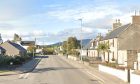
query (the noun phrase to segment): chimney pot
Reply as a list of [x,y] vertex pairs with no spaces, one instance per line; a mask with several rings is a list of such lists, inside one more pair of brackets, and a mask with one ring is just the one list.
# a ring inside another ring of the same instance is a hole
[[120,23],[120,19],[118,19],[118,23]]
[[117,20],[116,18],[116,22],[117,24]]
[[135,15],[133,16],[132,17],[132,24],[139,24],[140,26],[140,15],[136,15],[136,12],[135,10]]
[[136,9],[135,11],[135,17],[136,15]]

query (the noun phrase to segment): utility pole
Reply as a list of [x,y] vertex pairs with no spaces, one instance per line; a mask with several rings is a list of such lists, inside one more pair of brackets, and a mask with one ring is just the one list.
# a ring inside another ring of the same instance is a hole
[[68,37],[67,39],[67,59],[68,57]]
[[81,50],[80,54],[80,58],[82,62],[83,61],[82,54],[82,19],[83,18],[79,19],[81,27],[80,29],[81,29],[80,41],[81,47],[80,52]]

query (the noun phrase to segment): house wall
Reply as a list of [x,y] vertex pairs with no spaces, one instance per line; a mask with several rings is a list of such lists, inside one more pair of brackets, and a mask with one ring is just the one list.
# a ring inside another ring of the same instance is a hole
[[21,46],[27,50],[29,46]]
[[128,67],[133,68],[134,68],[134,62],[137,62],[137,51],[135,50],[119,50],[118,53],[119,53],[118,56],[118,64],[121,64]]
[[19,50],[14,47],[7,42],[6,42],[1,45],[6,51],[5,55],[11,56],[18,55],[20,54]]
[[98,57],[98,51],[96,50],[88,50],[88,56],[91,57]]
[[105,61],[108,61],[108,53],[109,55],[109,62],[112,62],[113,57],[117,62],[118,56],[118,42],[117,38],[112,38],[114,39],[110,39],[102,41],[102,43],[107,43],[108,41],[109,45],[109,51],[110,49],[109,53],[107,52],[105,52]]
[[134,69],[134,62],[137,62],[137,50],[127,50],[127,66],[133,69]]
[[120,50],[139,50],[140,48],[140,31],[139,33],[140,29],[140,25],[133,24],[128,27],[130,28],[127,28],[127,29],[123,31],[124,32],[120,34],[118,38],[119,47],[117,48]]
[[87,50],[82,50],[81,53],[82,56],[87,56]]
[[121,65],[125,64],[125,63],[127,60],[127,51],[125,50],[119,50],[118,53],[118,64],[122,64]]
[[138,53],[138,61],[137,59],[138,63],[138,70],[140,70],[140,53]]

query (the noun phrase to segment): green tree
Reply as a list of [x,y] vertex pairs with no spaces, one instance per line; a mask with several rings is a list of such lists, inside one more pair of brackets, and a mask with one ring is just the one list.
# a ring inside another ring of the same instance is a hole
[[67,53],[67,41],[64,41],[62,45],[62,49],[63,49],[62,53],[65,54]]
[[98,48],[97,46],[98,53],[99,51],[102,55],[103,53],[104,61],[105,59],[105,52],[108,52],[108,63],[109,61],[109,43],[108,42],[106,43],[99,43]]
[[66,53],[69,54],[73,55],[77,55],[78,51],[75,50],[79,48],[80,48],[80,41],[78,41],[76,37],[69,37],[67,41],[64,41],[62,47],[63,45],[63,51],[66,55]]
[[43,50],[43,54],[49,55],[47,54],[51,55],[49,54],[54,54],[55,51],[54,50],[53,46],[49,46],[51,47],[44,47]]
[[27,49],[28,52],[31,53],[35,52],[36,48],[35,46],[29,46]]

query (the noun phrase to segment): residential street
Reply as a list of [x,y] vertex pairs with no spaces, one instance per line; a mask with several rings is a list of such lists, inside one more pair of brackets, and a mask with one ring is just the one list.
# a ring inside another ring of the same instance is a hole
[[88,75],[83,72],[82,73],[83,68],[76,68],[73,66],[69,64],[58,56],[50,56],[47,58],[44,56],[43,58],[33,72],[26,73],[22,74],[6,76],[1,76],[0,79],[0,84],[99,84],[102,83],[95,78]]

